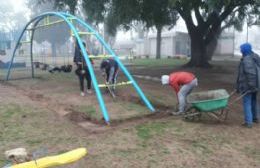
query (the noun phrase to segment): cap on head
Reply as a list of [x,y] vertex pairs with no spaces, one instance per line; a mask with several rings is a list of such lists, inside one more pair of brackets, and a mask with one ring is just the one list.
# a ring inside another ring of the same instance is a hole
[[245,56],[246,56],[252,53],[252,47],[250,43],[245,43],[241,45],[240,46],[240,50],[244,57]]
[[161,79],[162,85],[170,84],[169,83],[169,75],[162,75]]

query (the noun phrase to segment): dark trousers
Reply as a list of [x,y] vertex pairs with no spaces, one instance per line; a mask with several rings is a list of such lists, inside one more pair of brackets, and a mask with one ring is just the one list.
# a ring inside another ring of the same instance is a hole
[[84,67],[83,70],[81,65],[77,65],[77,68],[75,72],[79,79],[80,87],[81,92],[84,92],[84,79],[86,79],[87,83],[87,89],[91,89],[91,78],[90,73],[87,67]]

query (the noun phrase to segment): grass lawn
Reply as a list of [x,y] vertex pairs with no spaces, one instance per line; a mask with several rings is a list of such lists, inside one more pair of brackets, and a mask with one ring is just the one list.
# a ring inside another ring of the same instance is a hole
[[[11,86],[0,84],[0,167],[5,165],[4,151],[23,146],[31,152],[43,149],[48,149],[47,155],[53,155],[80,147],[86,147],[89,154],[77,163],[63,167],[70,168],[83,168],[87,167],[94,168],[109,167],[124,168],[133,167],[140,168],[147,167],[206,168],[245,168],[259,168],[260,162],[260,125],[255,124],[252,129],[242,128],[239,123],[243,121],[242,105],[238,103],[236,107],[232,107],[227,123],[220,123],[205,116],[201,121],[188,122],[179,117],[174,116],[158,117],[143,117],[149,112],[136,95],[132,88],[118,88],[118,98],[114,100],[104,92],[105,101],[112,119],[120,120],[130,116],[130,120],[123,120],[114,125],[106,126],[85,121],[73,122],[63,113],[72,110],[86,114],[93,118],[102,118],[95,94],[84,97],[79,97],[78,81],[74,73],[66,74],[39,74],[41,78],[33,80],[18,80],[10,81]],[[222,62],[220,68],[206,70],[195,69],[199,79],[199,89],[204,90],[215,88],[232,88],[233,84],[235,67],[232,63]],[[170,88],[162,87],[159,83],[142,80],[138,80],[140,85],[147,96],[153,103],[165,107],[173,108],[176,100]],[[164,71],[172,71],[172,66],[184,64],[185,60],[168,59],[156,60],[134,60],[137,64],[145,67],[135,70],[148,75],[161,75],[160,68]],[[135,119],[136,114],[142,116]]]
[[136,59],[132,60],[132,64],[134,65],[141,66],[153,67],[160,66],[177,66],[182,65],[188,62],[188,60],[184,59],[168,59],[165,58],[161,59]]

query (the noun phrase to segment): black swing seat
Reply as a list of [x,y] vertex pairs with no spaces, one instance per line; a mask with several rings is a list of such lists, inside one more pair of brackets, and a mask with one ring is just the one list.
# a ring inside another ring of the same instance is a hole
[[57,66],[49,70],[50,73],[54,73],[56,71],[60,72],[69,73],[72,71],[72,65],[64,65],[60,67],[57,67]]

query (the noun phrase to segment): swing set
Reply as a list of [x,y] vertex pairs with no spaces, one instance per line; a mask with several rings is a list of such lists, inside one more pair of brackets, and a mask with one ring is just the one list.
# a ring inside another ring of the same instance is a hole
[[[7,82],[9,80],[13,65],[15,56],[20,44],[30,44],[30,50],[31,77],[35,78],[33,47],[34,34],[36,29],[57,24],[64,22],[69,26],[71,33],[75,38],[78,43],[85,61],[89,69],[90,74],[95,92],[105,121],[108,125],[110,123],[110,119],[103,97],[101,93],[100,88],[109,86],[106,84],[98,84],[98,82],[90,59],[96,59],[113,58],[117,62],[119,67],[124,74],[129,80],[121,83],[117,83],[116,86],[128,85],[132,85],[144,103],[151,112],[155,112],[154,108],[141,89],[135,80],[124,65],[119,58],[115,53],[99,34],[98,32],[94,30],[91,26],[82,20],[68,13],[60,12],[48,12],[40,15],[30,20],[24,28],[17,42],[13,52],[12,56],[7,73],[6,78]],[[105,49],[108,55],[98,55],[100,56],[89,55],[86,51],[81,38],[82,35],[90,35],[94,36],[97,40]],[[30,41],[21,41],[22,38],[25,33],[28,33],[30,37]],[[85,32],[79,31],[75,25],[76,23],[84,27]],[[57,17],[61,20],[51,22],[48,17]],[[44,23],[39,25],[39,22],[43,20],[44,18]],[[55,60],[52,61],[55,63]]]

